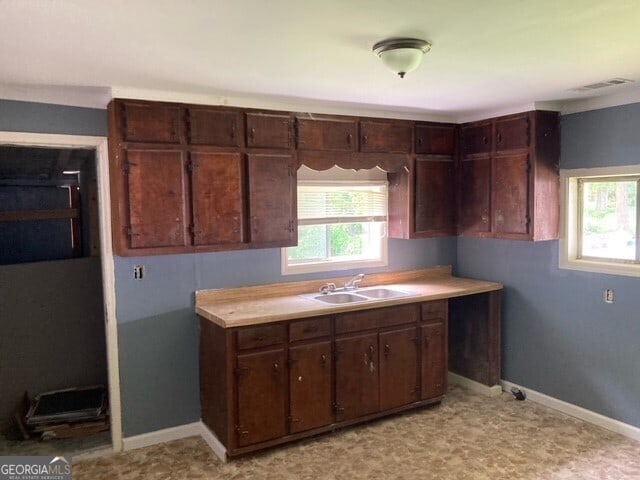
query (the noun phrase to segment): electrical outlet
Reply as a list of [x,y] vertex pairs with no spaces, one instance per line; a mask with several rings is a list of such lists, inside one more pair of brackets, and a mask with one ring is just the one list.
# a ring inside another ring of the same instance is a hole
[[133,278],[137,280],[142,280],[142,279],[144,275],[144,267],[141,265],[135,265],[133,271]]
[[612,289],[605,289],[604,292],[604,302],[609,304],[614,303],[614,293]]

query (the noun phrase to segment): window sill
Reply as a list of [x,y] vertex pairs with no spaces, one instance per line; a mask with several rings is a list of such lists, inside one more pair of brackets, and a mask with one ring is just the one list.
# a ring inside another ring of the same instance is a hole
[[383,267],[388,265],[387,259],[336,262],[332,262],[312,263],[296,265],[286,265],[286,256],[283,251],[282,258],[281,271],[282,275],[291,275],[312,273],[319,272],[325,272],[366,268]]
[[634,264],[620,264],[601,261],[574,259],[561,259],[559,265],[560,269],[574,270],[588,272],[625,276],[640,277],[640,265]]

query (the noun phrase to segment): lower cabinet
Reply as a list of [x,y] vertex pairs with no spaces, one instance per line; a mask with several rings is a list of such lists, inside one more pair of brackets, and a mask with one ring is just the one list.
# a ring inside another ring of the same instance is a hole
[[446,390],[447,359],[446,310],[447,300],[419,303],[253,326],[225,329],[201,317],[200,363],[202,417],[204,422],[225,446],[229,456],[235,456],[403,410],[440,401]]
[[289,350],[289,401],[290,411],[288,416],[289,430],[292,434],[327,425],[333,422],[333,413],[331,341],[324,341],[305,345],[292,346]]
[[250,445],[286,435],[286,412],[285,407],[286,391],[286,358],[284,349],[271,351],[237,355],[237,371],[238,419],[236,428],[238,445],[243,446]]

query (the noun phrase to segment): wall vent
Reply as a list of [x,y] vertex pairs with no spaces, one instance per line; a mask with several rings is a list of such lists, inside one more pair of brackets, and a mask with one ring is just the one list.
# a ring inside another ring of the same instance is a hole
[[595,83],[571,89],[571,91],[582,92],[594,90],[612,86],[628,83],[632,83],[635,81],[630,79],[620,78],[614,78],[609,80]]

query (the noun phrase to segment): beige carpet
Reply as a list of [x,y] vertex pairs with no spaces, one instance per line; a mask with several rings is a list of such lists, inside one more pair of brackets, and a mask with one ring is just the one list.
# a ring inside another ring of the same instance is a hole
[[471,393],[459,387],[453,387],[441,405],[371,423],[277,448],[261,454],[236,459],[224,464],[215,457],[202,439],[195,437],[74,464],[73,480],[124,479],[345,479],[545,479],[598,479],[640,479],[640,443],[542,407],[528,401],[518,402],[509,394],[491,398]]

